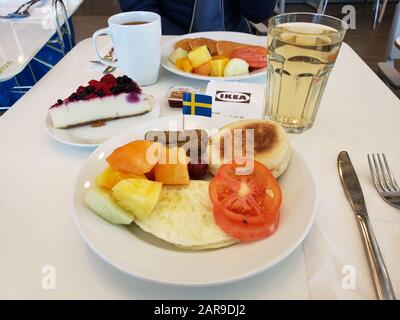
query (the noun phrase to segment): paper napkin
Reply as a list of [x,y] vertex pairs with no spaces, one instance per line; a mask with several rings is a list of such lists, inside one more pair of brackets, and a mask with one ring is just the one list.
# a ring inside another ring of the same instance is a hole
[[264,84],[239,82],[217,81],[210,81],[206,90],[206,94],[212,96],[213,114],[218,114],[238,119],[251,119],[263,117],[264,112],[265,86]]

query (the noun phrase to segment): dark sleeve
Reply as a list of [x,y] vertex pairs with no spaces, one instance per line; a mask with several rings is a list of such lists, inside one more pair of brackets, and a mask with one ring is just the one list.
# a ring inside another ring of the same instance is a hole
[[252,22],[257,23],[263,22],[270,17],[274,15],[274,9],[276,4],[276,0],[239,0],[241,13],[245,17]]
[[156,13],[160,13],[159,2],[159,0],[119,0],[121,9],[122,12],[133,11],[151,11]]

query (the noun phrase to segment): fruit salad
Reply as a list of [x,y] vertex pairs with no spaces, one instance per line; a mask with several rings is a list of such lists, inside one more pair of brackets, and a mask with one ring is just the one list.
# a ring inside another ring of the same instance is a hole
[[254,70],[266,67],[267,63],[267,49],[264,47],[244,44],[228,41],[217,41],[205,38],[196,38],[192,39],[184,39],[177,42],[174,50],[169,57],[169,61],[175,65],[179,69],[185,72],[206,76],[219,77],[229,77],[245,75]]

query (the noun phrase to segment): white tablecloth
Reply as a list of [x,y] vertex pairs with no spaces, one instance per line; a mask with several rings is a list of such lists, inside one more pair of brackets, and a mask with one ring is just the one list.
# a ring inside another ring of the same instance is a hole
[[[79,169],[92,150],[88,148],[75,148],[58,143],[47,136],[44,125],[47,109],[57,98],[64,96],[79,85],[91,79],[100,77],[100,68],[88,68],[88,60],[93,57],[93,49],[89,39],[82,42],[9,111],[0,120],[0,298],[94,298],[181,299],[311,299],[374,299],[375,295],[354,215],[344,195],[337,172],[336,161],[338,153],[342,150],[348,151],[358,174],[364,192],[372,223],[397,295],[400,298],[400,252],[397,248],[400,241],[400,212],[383,202],[375,190],[369,175],[366,153],[385,152],[396,176],[400,179],[400,152],[399,137],[400,101],[379,79],[354,52],[348,45],[344,44],[327,86],[314,128],[301,135],[290,135],[291,142],[302,154],[310,166],[314,176],[318,193],[317,219],[306,240],[284,262],[257,276],[234,284],[208,288],[181,288],[158,285],[133,278],[114,269],[98,257],[84,244],[73,222],[71,211],[72,188]],[[170,84],[193,85],[205,89],[205,83],[178,77],[162,69],[159,83],[144,90],[161,98]],[[53,265],[57,273],[57,285],[55,290],[44,290],[41,285],[43,275],[41,271],[44,265]],[[165,100],[161,105],[161,115],[171,115],[180,111],[168,108]],[[354,274],[354,281],[347,281]],[[262,77],[257,82],[266,81]]]

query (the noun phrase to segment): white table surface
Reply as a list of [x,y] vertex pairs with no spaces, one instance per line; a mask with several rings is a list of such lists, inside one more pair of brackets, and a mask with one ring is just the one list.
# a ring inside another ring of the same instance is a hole
[[[0,69],[5,69],[0,71],[0,82],[11,79],[22,71],[36,54],[56,32],[55,26],[52,23],[51,4],[51,0],[44,0],[43,4],[39,3],[31,8],[31,17],[20,19],[0,19]],[[68,17],[72,16],[83,2],[83,0],[63,0],[67,10]],[[2,7],[11,9],[17,7],[19,3],[10,7],[11,2],[8,0],[6,1],[0,1],[0,10]]]
[[[72,218],[72,189],[77,173],[93,149],[71,147],[57,142],[48,137],[44,125],[48,107],[58,98],[64,96],[90,79],[100,77],[101,69],[88,67],[88,60],[94,56],[91,40],[87,39],[80,43],[6,113],[0,119],[0,298],[98,298],[165,299],[322,299],[334,298],[355,299],[374,299],[375,295],[354,216],[342,190],[336,167],[337,154],[342,150],[348,151],[359,176],[365,195],[373,226],[398,297],[400,296],[400,212],[384,203],[373,188],[365,155],[371,152],[387,152],[395,174],[400,178],[400,152],[399,135],[400,101],[375,75],[347,44],[343,44],[340,54],[327,86],[314,128],[301,135],[290,135],[291,143],[302,153],[312,170],[319,195],[316,221],[305,241],[290,256],[277,266],[252,278],[228,285],[208,288],[182,288],[159,285],[133,278],[111,267],[92,252],[82,240]],[[144,90],[161,98],[170,85],[192,85],[204,88],[206,83],[186,79],[161,70],[159,83]],[[56,271],[56,290],[46,290],[41,287],[42,275],[41,270],[44,265],[53,265]],[[341,285],[347,264],[355,267],[356,287],[347,291]],[[178,114],[163,101],[161,115]],[[103,47],[110,40],[100,39]],[[266,81],[261,77],[258,82]]]

